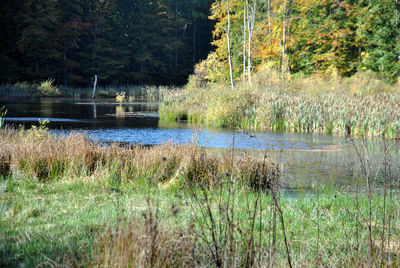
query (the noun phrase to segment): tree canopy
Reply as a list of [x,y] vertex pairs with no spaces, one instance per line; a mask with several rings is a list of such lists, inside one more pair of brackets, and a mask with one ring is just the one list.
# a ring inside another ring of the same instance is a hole
[[[89,85],[95,73],[103,84],[181,84],[185,83],[195,64],[209,56],[214,66],[207,66],[211,69],[220,64],[219,72],[224,74],[226,81],[229,74],[227,46],[227,2],[223,0],[80,0],[73,1],[61,0],[2,0],[0,4],[0,23],[5,26],[0,33],[0,83],[13,82],[24,80],[32,81],[53,78],[60,84],[75,86]],[[244,78],[246,70],[256,70],[265,63],[273,64],[287,73],[326,73],[335,70],[343,76],[349,76],[359,71],[370,70],[392,83],[398,79],[400,71],[400,33],[399,20],[400,0],[230,0],[230,42],[234,79]]]
[[[362,0],[231,0],[230,6],[231,20],[231,44],[234,64],[234,72],[238,80],[243,74],[243,62],[246,56],[243,52],[243,47],[246,36],[246,28],[243,24],[250,6],[256,6],[254,37],[251,43],[252,48],[251,63],[253,69],[258,69],[264,62],[273,63],[278,67],[285,66],[291,73],[302,72],[306,74],[315,73],[326,73],[336,69],[342,76],[349,76],[359,71],[370,70],[376,73],[380,77],[393,82],[400,76],[400,61],[399,20],[400,0],[384,0],[380,1]],[[226,2],[219,0],[215,0],[211,7],[212,14],[210,18],[216,22],[213,32],[217,58],[227,66],[227,42],[224,33],[227,22]],[[282,66],[282,60],[287,63]]]
[[62,0],[3,0],[0,4],[0,22],[4,27],[0,34],[0,83],[13,82],[24,80],[33,81],[52,77],[59,83],[68,86],[84,86],[90,84],[95,73],[103,84],[185,84],[188,75],[193,72],[194,64],[207,56],[211,48],[211,31],[214,23],[208,19],[210,0],[134,0],[78,0],[74,1]]

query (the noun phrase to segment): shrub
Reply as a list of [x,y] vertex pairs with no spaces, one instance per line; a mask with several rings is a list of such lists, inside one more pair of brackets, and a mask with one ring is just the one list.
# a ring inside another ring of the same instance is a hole
[[120,91],[122,92],[117,92],[116,95],[116,101],[119,103],[121,103],[125,101],[126,99],[126,92],[124,91]]
[[219,59],[217,53],[213,52],[208,55],[207,59],[202,61],[196,65],[195,70],[195,75],[197,80],[202,84],[213,84],[217,82],[222,83],[227,83],[228,81],[227,79],[226,68],[224,68],[224,62]]
[[53,85],[54,81],[54,79],[48,79],[45,81],[41,82],[39,86],[38,85],[38,90],[41,94],[43,96],[49,97],[53,97],[60,96],[61,94],[61,90]]

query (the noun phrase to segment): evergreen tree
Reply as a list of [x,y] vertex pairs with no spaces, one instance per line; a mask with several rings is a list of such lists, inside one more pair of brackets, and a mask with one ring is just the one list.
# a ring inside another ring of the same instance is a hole
[[79,41],[82,37],[82,32],[87,31],[89,24],[83,21],[83,7],[82,1],[77,1],[59,0],[58,5],[57,32],[58,49],[60,54],[57,59],[58,68],[57,76],[64,85],[67,86],[70,79],[74,81],[80,81],[84,78],[76,73],[81,67],[79,59],[75,55],[80,48],[78,45]]
[[56,32],[57,8],[57,0],[46,1],[42,0],[30,0],[28,1],[24,1],[21,12],[17,14],[18,28],[21,29],[21,33],[17,41],[16,45],[20,53],[25,56],[26,61],[21,63],[25,66],[25,76],[32,79],[42,78],[50,75],[50,70],[49,61],[58,54],[55,48]]

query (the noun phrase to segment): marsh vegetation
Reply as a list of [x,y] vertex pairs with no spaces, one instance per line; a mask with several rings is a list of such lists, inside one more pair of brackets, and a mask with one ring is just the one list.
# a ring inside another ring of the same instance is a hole
[[217,266],[242,267],[318,265],[329,266],[395,266],[399,263],[400,201],[398,180],[389,173],[398,167],[385,152],[381,172],[385,176],[384,184],[372,185],[374,175],[369,173],[367,157],[364,147],[357,147],[366,169],[364,175],[357,178],[357,186],[345,189],[315,186],[312,192],[290,194],[280,191],[281,166],[267,157],[268,153],[256,154],[231,149],[217,155],[195,145],[179,146],[172,144],[151,147],[110,145],[105,147],[87,140],[84,136],[76,134],[62,137],[49,134],[45,127],[27,130],[2,129],[0,133],[1,212],[3,216],[1,222],[0,250],[2,265],[98,266],[172,267]]
[[247,82],[240,83],[232,90],[228,85],[212,84],[201,86],[203,80],[207,81],[206,77],[199,74],[192,76],[186,88],[180,91],[171,92],[165,96],[159,111],[161,120],[172,121],[186,120],[194,124],[205,124],[209,126],[220,127],[238,128],[248,130],[286,131],[293,132],[350,136],[399,138],[400,132],[400,95],[398,85],[390,85],[378,79],[371,73],[359,73],[349,78],[341,78],[335,75],[288,76],[284,85],[276,69],[267,67],[254,74],[251,87]]

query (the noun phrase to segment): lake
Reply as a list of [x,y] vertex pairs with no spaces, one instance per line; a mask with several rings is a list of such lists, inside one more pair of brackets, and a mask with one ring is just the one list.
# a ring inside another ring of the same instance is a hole
[[[333,187],[353,187],[357,179],[362,175],[358,158],[352,142],[345,137],[303,134],[294,133],[258,132],[246,133],[237,129],[232,130],[204,128],[197,128],[185,123],[170,123],[160,122],[157,112],[158,102],[137,101],[130,104],[118,104],[113,100],[52,99],[38,99],[14,102],[0,101],[0,107],[6,106],[7,111],[6,124],[17,127],[21,125],[28,128],[32,125],[38,125],[38,121],[46,119],[50,121],[48,126],[51,131],[57,134],[67,134],[73,131],[83,132],[88,138],[102,142],[109,142],[113,141],[133,144],[152,145],[170,142],[181,144],[186,144],[194,142],[203,147],[221,149],[234,148],[239,150],[252,150],[258,153],[264,153],[282,163],[284,170],[282,181],[283,187],[289,191],[308,191],[315,186],[323,185]],[[377,170],[383,155],[381,150],[382,142],[370,140],[366,143],[373,172]],[[391,159],[398,175],[399,167],[399,143],[392,142],[390,145]],[[361,184],[365,184],[362,179]]]

